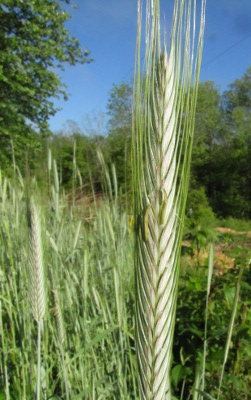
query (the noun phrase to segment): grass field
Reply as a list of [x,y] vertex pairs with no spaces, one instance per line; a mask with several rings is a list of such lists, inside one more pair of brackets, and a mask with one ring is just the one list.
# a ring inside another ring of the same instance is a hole
[[[45,295],[45,314],[42,320],[40,374],[42,399],[138,399],[137,372],[134,338],[135,322],[135,309],[133,237],[130,226],[131,214],[125,212],[125,205],[120,206],[115,177],[112,182],[108,178],[108,193],[102,197],[85,197],[74,205],[70,204],[65,193],[54,183],[41,193],[35,181],[29,184],[30,189],[33,193],[37,208],[41,210],[41,233],[44,263]],[[21,177],[14,185],[1,176],[0,187],[1,244],[0,275],[1,292],[0,301],[0,332],[1,336],[0,385],[0,399],[35,399],[37,374],[37,323],[32,314],[30,298],[30,282],[27,208],[25,184]],[[250,232],[238,234],[227,230],[216,233],[215,267],[213,273],[209,298],[208,335],[208,351],[205,376],[207,392],[216,398],[224,355],[224,348],[233,304],[238,273],[241,266],[245,266],[229,354],[224,375],[221,399],[248,399],[250,395],[251,352],[250,278],[248,263],[251,247]],[[188,246],[183,246],[173,355],[172,384],[174,398],[193,399],[198,398],[198,394],[193,390],[202,357],[205,313],[208,261],[207,244],[199,250],[205,254],[199,261],[191,241]],[[217,258],[217,250],[233,261],[231,265]]]

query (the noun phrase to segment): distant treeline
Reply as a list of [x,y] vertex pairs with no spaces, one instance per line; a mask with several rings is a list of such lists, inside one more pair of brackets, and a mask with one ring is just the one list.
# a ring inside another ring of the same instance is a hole
[[[209,204],[217,216],[224,218],[230,216],[241,218],[251,218],[251,77],[251,66],[242,78],[229,85],[229,89],[222,94],[214,82],[210,81],[201,83],[199,89],[196,117],[194,143],[191,170],[190,191],[204,188]],[[131,121],[132,83],[123,82],[119,85],[114,85],[111,91],[107,106],[108,123],[101,135],[97,124],[97,129],[87,127],[83,133],[75,122],[69,122],[66,130],[50,136],[44,137],[34,132],[26,137],[15,136],[15,140],[9,142],[9,146],[0,149],[0,159],[2,167],[9,175],[13,174],[13,161],[18,167],[23,175],[28,168],[31,174],[36,174],[42,181],[45,177],[48,149],[51,149],[52,157],[56,160],[61,184],[67,190],[71,190],[72,186],[81,187],[83,192],[89,193],[93,188],[98,192],[102,192],[102,177],[101,170],[97,155],[97,148],[101,149],[109,169],[113,163],[116,169],[119,188],[122,194],[131,194],[131,141],[132,125]]]

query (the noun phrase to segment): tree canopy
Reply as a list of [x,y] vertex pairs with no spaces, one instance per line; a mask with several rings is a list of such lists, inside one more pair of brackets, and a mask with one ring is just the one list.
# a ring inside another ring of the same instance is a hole
[[24,144],[31,135],[31,143],[34,139],[33,132],[48,133],[48,118],[55,114],[56,110],[53,103],[52,98],[62,96],[67,97],[65,88],[55,71],[56,67],[63,69],[65,63],[74,65],[78,62],[90,62],[89,52],[80,48],[79,41],[68,32],[64,25],[71,15],[63,8],[64,3],[69,3],[69,0],[3,0],[0,5],[0,138],[1,142],[6,144],[4,154],[8,158],[10,138],[14,139]]
[[251,119],[251,67],[249,67],[246,73],[239,79],[230,84],[228,89],[221,95],[219,89],[215,86],[214,82],[209,82],[201,83],[199,89],[196,117],[195,136],[192,165],[192,186],[204,185],[211,207],[221,217],[233,216],[251,218],[251,169],[250,165],[251,149],[251,135],[250,131]]

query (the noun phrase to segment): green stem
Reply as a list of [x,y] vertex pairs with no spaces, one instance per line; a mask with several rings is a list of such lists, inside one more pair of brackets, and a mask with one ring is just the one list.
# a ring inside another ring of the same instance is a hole
[[217,400],[219,400],[220,396],[221,388],[223,380],[224,373],[229,351],[232,335],[234,326],[235,316],[236,318],[237,309],[239,298],[240,286],[244,270],[243,266],[240,270],[236,287],[234,302],[233,308],[229,325],[227,339],[225,347],[224,358],[221,374],[220,382],[218,390]]
[[37,393],[37,397],[36,395],[37,400],[40,400],[40,395],[41,377],[41,321],[38,321],[37,326],[37,385],[36,389]]
[[0,325],[2,342],[3,360],[4,377],[5,381],[5,390],[6,400],[9,400],[10,398],[9,390],[8,373],[7,365],[6,354],[4,338],[3,326],[2,315],[2,304],[0,300]]
[[214,248],[212,242],[209,246],[209,254],[208,275],[207,286],[206,307],[205,317],[204,338],[204,348],[203,352],[202,369],[202,379],[201,390],[204,391],[205,385],[205,372],[206,366],[207,346],[207,338],[208,320],[209,300],[211,284],[212,275],[213,271],[214,253]]
[[68,380],[68,376],[66,367],[65,363],[65,359],[63,346],[60,342],[59,345],[61,356],[63,372],[64,382],[65,389],[66,395],[66,400],[68,400],[70,399],[69,395]]

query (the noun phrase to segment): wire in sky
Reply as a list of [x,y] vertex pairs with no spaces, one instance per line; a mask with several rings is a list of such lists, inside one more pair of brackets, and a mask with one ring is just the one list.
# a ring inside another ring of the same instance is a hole
[[[235,42],[230,46],[215,56],[207,62],[201,66],[201,69],[205,68],[223,55],[227,53],[234,48],[246,40],[250,37],[251,37],[251,32],[246,35],[247,36],[242,37],[239,41]],[[121,80],[124,81],[129,77],[129,75],[134,69],[134,67],[131,67]],[[106,97],[107,99],[107,94],[102,97],[102,98],[97,104],[94,108],[93,111],[95,111],[99,105],[103,102]],[[141,61],[144,59],[144,56],[142,56]]]
[[224,50],[220,53],[215,56],[210,60],[204,64],[203,64],[201,68],[204,68],[219,58],[223,55],[225,54],[243,42],[250,37],[251,37],[251,32],[238,41],[234,43],[230,46]]

